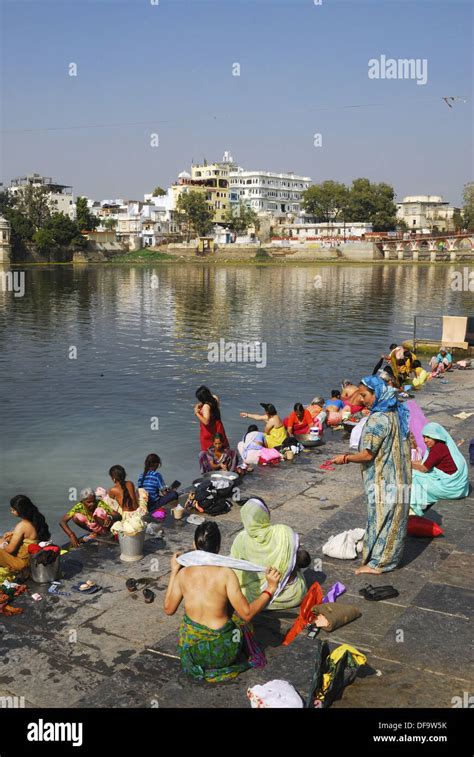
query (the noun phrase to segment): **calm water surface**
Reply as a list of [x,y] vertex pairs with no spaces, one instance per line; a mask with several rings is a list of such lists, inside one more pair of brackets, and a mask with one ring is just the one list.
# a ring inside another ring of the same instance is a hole
[[[3,404],[1,441],[0,530],[12,525],[7,501],[16,493],[27,493],[46,515],[53,534],[58,535],[57,521],[68,505],[70,487],[109,485],[108,467],[120,462],[135,482],[148,452],[161,455],[165,480],[187,483],[198,473],[199,429],[192,413],[196,386],[206,383],[221,397],[224,424],[233,446],[241,437],[249,422],[239,418],[239,410],[260,412],[259,402],[273,402],[283,415],[298,401],[306,403],[317,393],[325,395],[347,377],[356,381],[369,372],[389,343],[412,336],[413,313],[467,315],[472,309],[472,293],[451,291],[451,272],[461,267],[418,265],[249,267],[174,265],[151,267],[63,267],[26,270],[26,293],[22,299],[0,290],[0,396]],[[267,343],[267,365],[264,369],[249,363],[208,363],[208,344],[222,338],[228,341],[261,341]],[[425,336],[436,336],[439,325],[426,322]],[[151,429],[151,418],[159,418],[159,430]]]

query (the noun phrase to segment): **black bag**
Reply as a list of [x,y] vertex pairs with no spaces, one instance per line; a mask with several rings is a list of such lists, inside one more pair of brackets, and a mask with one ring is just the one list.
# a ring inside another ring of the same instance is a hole
[[[330,658],[331,651],[327,642],[317,639],[313,642],[316,647],[314,669],[306,702],[306,708],[328,708],[333,702],[341,697],[344,689],[348,685],[355,679],[359,665],[347,649],[335,664]],[[323,677],[326,673],[330,675],[330,681],[328,687],[323,692]]]
[[197,510],[207,515],[215,516],[226,513],[231,509],[232,505],[226,497],[221,495],[222,490],[217,489],[212,482],[207,481],[203,481],[195,486],[195,499],[194,503]]

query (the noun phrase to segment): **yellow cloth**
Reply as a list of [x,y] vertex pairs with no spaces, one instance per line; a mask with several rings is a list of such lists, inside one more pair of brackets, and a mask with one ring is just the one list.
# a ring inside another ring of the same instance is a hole
[[277,428],[272,428],[268,434],[265,434],[265,440],[267,448],[273,448],[279,446],[283,444],[287,436],[286,428],[282,425],[281,427]]
[[[366,664],[367,658],[355,648],[346,644],[342,644],[331,652],[329,658],[336,664],[346,651],[351,653],[356,663],[360,666]],[[324,695],[327,690],[331,681],[332,673],[323,674],[322,691]]]
[[416,377],[412,381],[412,386],[415,388],[420,388],[427,380],[430,374],[424,369],[423,368],[419,369],[416,369]]

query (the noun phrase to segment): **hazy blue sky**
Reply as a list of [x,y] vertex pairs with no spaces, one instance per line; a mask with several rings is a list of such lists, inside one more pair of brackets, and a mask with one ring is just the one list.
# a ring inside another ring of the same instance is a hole
[[[323,0],[320,7],[310,0],[160,0],[157,6],[150,0],[2,0],[3,54],[3,153],[1,179],[6,184],[12,177],[36,171],[72,185],[75,192],[97,198],[116,197],[140,198],[157,184],[167,187],[180,171],[203,158],[219,160],[226,148],[243,167],[303,173],[317,182],[330,178],[346,182],[360,176],[393,184],[398,195],[424,193],[443,194],[448,201],[459,203],[463,184],[472,178],[472,11],[470,2],[431,0]],[[369,80],[368,60],[383,55],[395,58],[416,58],[428,60],[428,83],[423,87],[414,80]],[[464,95],[470,99],[449,109],[441,97]],[[68,76],[69,63],[77,63],[78,77]],[[322,133],[322,147],[313,147],[313,134]],[[159,134],[159,147],[150,147],[150,134]],[[240,76],[232,76],[233,63],[240,63]]]

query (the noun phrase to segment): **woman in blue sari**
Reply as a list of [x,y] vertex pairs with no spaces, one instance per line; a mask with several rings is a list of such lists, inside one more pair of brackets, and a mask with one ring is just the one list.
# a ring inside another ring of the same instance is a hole
[[364,540],[363,565],[356,570],[356,574],[363,573],[379,574],[395,569],[401,560],[406,534],[410,500],[411,470],[411,458],[409,438],[409,411],[398,401],[397,390],[388,386],[380,377],[370,376],[362,379],[359,388],[361,402],[371,411],[362,431],[358,452],[337,456],[331,461],[336,464],[362,463],[362,477],[368,500],[368,519]]

